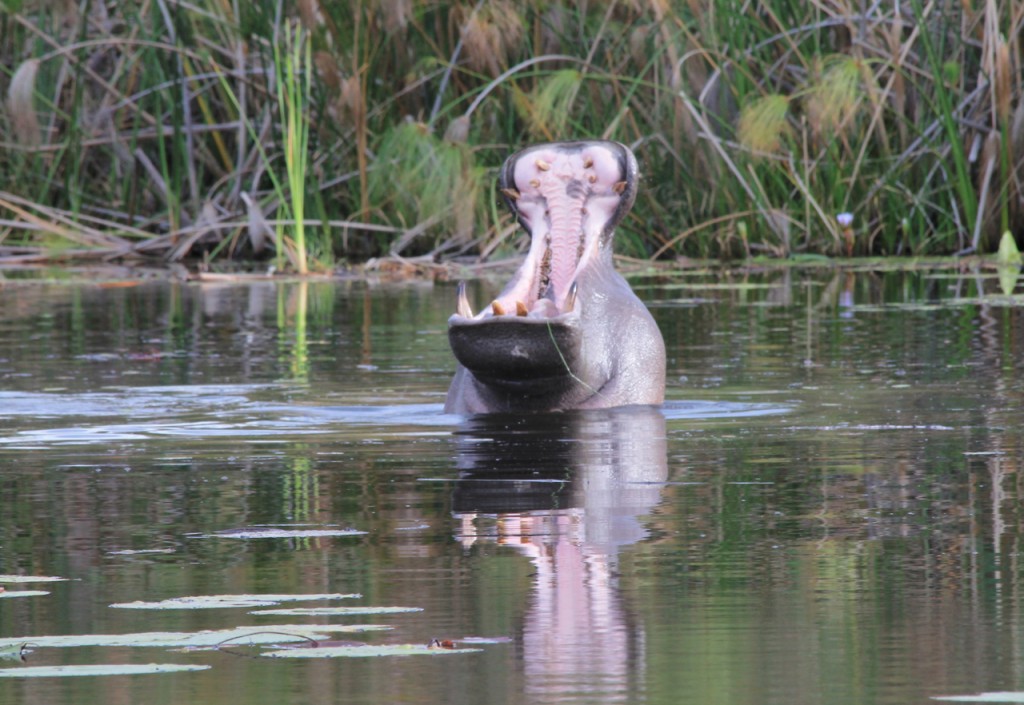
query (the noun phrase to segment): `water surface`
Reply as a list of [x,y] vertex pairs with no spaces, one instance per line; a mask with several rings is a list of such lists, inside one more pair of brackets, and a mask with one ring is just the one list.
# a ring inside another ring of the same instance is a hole
[[[192,673],[0,680],[0,702],[297,703],[924,703],[936,696],[1024,690],[1024,587],[1019,469],[1024,458],[1024,318],[1019,297],[1001,295],[997,278],[978,273],[768,270],[761,272],[692,272],[633,278],[666,335],[669,396],[664,408],[527,416],[447,417],[441,408],[453,365],[443,330],[455,300],[453,283],[322,282],[238,285],[133,281],[118,287],[73,276],[50,280],[9,278],[0,284],[0,574],[61,576],[66,582],[5,585],[50,594],[0,599],[0,638],[179,631],[294,624],[388,626],[391,630],[333,634],[335,641],[424,646],[436,639],[479,649],[469,654],[270,660],[259,646],[236,653],[119,646],[40,647],[1,668],[69,664],[181,664],[210,666]],[[412,607],[419,611],[343,616],[277,616],[244,609],[127,610],[110,605],[190,596],[248,594],[360,594],[359,598],[280,604],[284,607]],[[477,305],[492,297],[499,282],[472,283]]]

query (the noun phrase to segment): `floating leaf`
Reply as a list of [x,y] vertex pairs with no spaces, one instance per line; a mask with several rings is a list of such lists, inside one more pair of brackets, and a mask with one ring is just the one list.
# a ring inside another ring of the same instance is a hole
[[226,608],[246,608],[275,605],[287,601],[302,601],[348,599],[354,599],[362,596],[357,593],[346,594],[338,593],[329,594],[249,594],[225,595],[187,596],[152,602],[138,601],[127,603],[114,603],[110,607],[128,609],[203,609]]
[[26,644],[36,648],[92,647],[157,647],[168,648],[214,646],[228,641],[233,646],[252,644],[268,644],[312,640],[319,642],[328,640],[330,634],[345,632],[385,631],[392,628],[386,625],[300,625],[284,624],[235,627],[221,630],[203,630],[195,632],[144,632],[140,633],[43,636],[27,636],[0,639],[0,649],[19,647]]
[[944,696],[933,696],[932,699],[936,700],[966,702],[1001,702],[1024,703],[1024,692],[989,692],[972,695]]
[[51,594],[47,591],[32,590],[16,591],[8,591],[0,591],[0,599],[7,598],[27,597],[38,596],[43,596]]
[[364,535],[368,532],[351,529],[293,529],[270,527],[254,527],[250,528],[223,531],[200,535],[195,538],[222,538],[245,539],[288,538],[334,537]]
[[28,645],[27,641],[19,640],[17,643],[7,646],[0,647],[0,660],[11,661],[24,661]]
[[206,665],[167,664],[108,664],[47,666],[0,669],[0,677],[17,678],[95,676],[122,675],[129,675],[207,670],[211,667]]
[[67,581],[67,578],[52,576],[38,576],[16,575],[0,575],[0,583],[23,583],[46,582],[50,582]]
[[344,657],[348,658],[394,656],[435,655],[459,654],[480,652],[480,649],[430,647],[425,645],[405,644],[401,645],[377,645],[343,646],[291,649],[285,649],[268,652],[262,655],[273,658],[335,658]]
[[387,614],[417,612],[422,611],[422,608],[414,607],[378,607],[369,606],[365,607],[336,607],[302,608],[259,610],[249,611],[250,614],[264,615],[313,616],[365,615],[372,614]]
[[467,636],[457,640],[457,643],[474,644],[493,644],[510,643],[514,640],[509,636],[492,637]]

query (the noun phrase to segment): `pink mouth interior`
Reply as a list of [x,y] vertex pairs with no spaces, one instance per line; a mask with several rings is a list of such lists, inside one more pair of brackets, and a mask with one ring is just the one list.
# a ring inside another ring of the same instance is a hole
[[[497,303],[505,312],[515,315],[517,302],[524,304],[532,317],[557,315],[565,310],[567,296],[578,272],[598,251],[602,234],[619,207],[626,178],[618,154],[598,144],[575,151],[564,151],[557,148],[543,148],[525,153],[515,163],[513,176],[518,214],[531,233],[532,239],[529,253],[517,276],[517,285],[498,299]],[[481,315],[492,315],[489,308]]]

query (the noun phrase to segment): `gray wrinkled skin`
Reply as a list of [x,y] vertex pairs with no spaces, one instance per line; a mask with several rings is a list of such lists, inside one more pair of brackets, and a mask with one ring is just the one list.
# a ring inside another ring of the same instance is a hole
[[465,414],[493,412],[540,411],[660,404],[664,399],[665,355],[663,339],[652,316],[613,265],[611,244],[614,227],[624,217],[635,197],[637,170],[634,155],[622,144],[596,141],[545,144],[531,147],[509,158],[502,170],[499,185],[514,213],[531,235],[530,253],[493,305],[474,316],[461,296],[457,312],[449,320],[449,342],[459,363],[445,403],[445,412]]

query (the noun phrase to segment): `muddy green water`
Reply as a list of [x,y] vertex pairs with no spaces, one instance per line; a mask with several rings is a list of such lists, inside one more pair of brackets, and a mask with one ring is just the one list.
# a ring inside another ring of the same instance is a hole
[[[1024,512],[1024,303],[1000,294],[998,279],[975,273],[788,270],[633,279],[663,329],[668,350],[668,400],[662,409],[462,419],[441,413],[453,365],[443,330],[454,305],[454,283],[298,283],[229,285],[148,282],[129,287],[100,286],[81,277],[46,282],[8,276],[0,285],[0,574],[62,576],[65,583],[5,583],[6,592],[36,589],[48,595],[0,597],[0,639],[170,631],[359,624],[392,627],[363,633],[326,633],[335,641],[423,646],[438,638],[478,652],[356,658],[266,658],[262,646],[216,651],[103,645],[31,646],[24,663],[7,653],[0,672],[62,664],[183,664],[209,667],[195,672],[83,677],[0,678],[0,703],[198,703],[213,705],[308,703],[698,703],[702,704],[927,703],[937,696],[1024,692]],[[190,596],[355,593],[360,597],[253,607],[171,610],[122,609],[110,605]],[[330,606],[420,608],[403,613],[278,616],[258,609]],[[487,301],[499,282],[472,283],[477,303]]]

